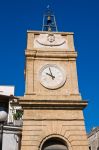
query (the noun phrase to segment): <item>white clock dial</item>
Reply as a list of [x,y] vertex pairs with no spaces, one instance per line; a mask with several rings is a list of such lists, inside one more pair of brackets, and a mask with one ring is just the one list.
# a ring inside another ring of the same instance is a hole
[[60,87],[64,84],[66,80],[66,76],[64,72],[62,71],[64,70],[62,70],[58,67],[55,65],[51,65],[49,64],[47,65],[42,68],[41,67],[40,74],[40,83],[45,87],[49,89],[56,89]]

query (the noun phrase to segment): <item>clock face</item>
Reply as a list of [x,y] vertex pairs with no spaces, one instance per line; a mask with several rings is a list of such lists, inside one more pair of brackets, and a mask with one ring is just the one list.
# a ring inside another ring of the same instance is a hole
[[66,76],[62,69],[57,66],[52,64],[47,64],[49,65],[44,65],[46,66],[42,67],[39,74],[40,78],[40,83],[45,87],[49,89],[55,89],[59,88],[64,84],[66,80]]

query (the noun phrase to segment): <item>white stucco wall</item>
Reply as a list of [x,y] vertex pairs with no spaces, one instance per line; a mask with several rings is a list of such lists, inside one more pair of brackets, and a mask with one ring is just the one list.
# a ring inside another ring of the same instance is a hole
[[21,140],[20,137],[21,134],[20,127],[4,127],[3,136],[3,145],[2,150],[19,150],[20,140]]

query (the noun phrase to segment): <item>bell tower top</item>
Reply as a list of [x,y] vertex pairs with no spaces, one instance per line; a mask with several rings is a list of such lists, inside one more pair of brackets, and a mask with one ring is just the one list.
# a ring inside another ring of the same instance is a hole
[[47,12],[44,14],[43,21],[42,31],[27,31],[27,46],[25,52],[26,59],[25,78],[26,79],[25,86],[25,94],[26,98],[28,96],[32,98],[32,99],[39,100],[41,99],[46,100],[50,99],[51,100],[81,100],[81,96],[79,92],[78,82],[76,66],[76,61],[77,53],[75,50],[74,44],[73,33],[71,32],[59,32],[58,33],[56,24],[55,17],[52,12],[49,8],[49,6],[48,5]]
[[52,31],[57,32],[58,31],[57,28],[55,17],[55,16],[50,8],[49,4],[47,7],[47,9],[43,17],[43,20],[42,31],[45,31],[54,32]]

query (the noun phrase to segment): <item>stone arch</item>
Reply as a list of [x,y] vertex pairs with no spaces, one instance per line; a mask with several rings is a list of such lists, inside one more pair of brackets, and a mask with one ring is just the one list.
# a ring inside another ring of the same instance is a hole
[[67,140],[66,138],[62,136],[57,134],[57,136],[55,133],[54,135],[50,135],[45,137],[40,143],[39,148],[39,150],[51,150],[49,149],[53,150],[57,150],[55,149],[60,150],[58,149],[65,150],[72,150],[72,147],[69,141],[68,142],[68,138]]

